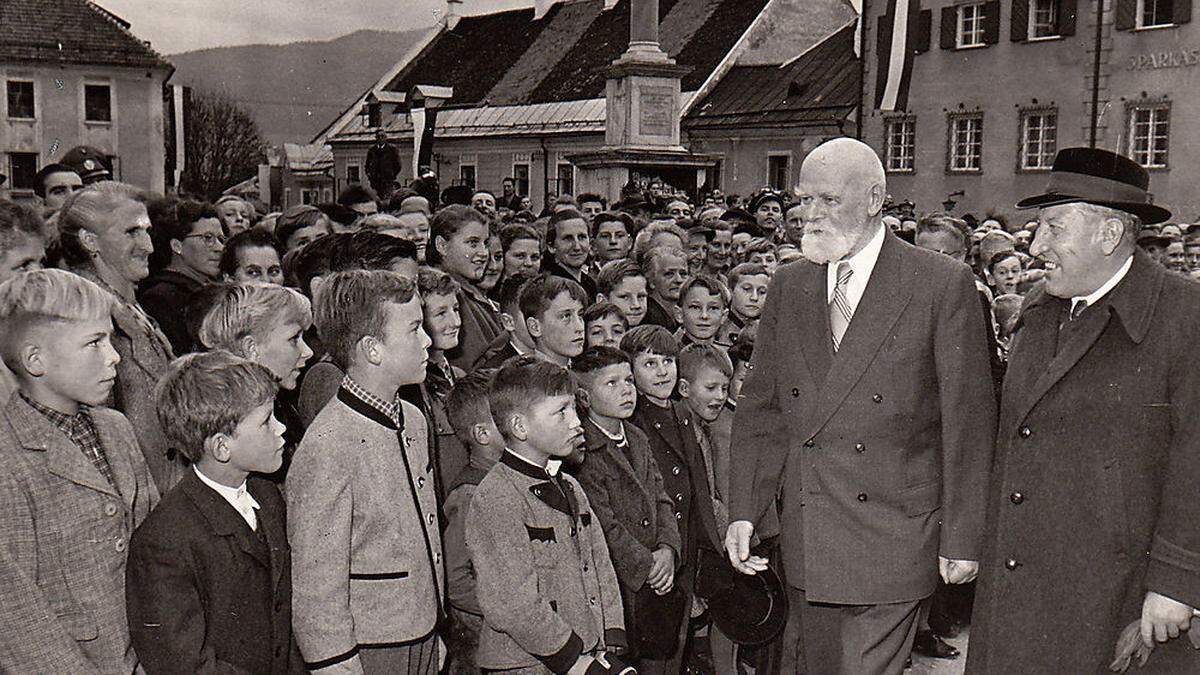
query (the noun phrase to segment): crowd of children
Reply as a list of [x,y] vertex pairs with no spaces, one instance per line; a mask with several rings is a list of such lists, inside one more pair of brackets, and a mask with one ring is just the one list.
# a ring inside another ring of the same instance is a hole
[[[130,672],[563,673],[682,673],[699,633],[708,635],[716,672],[735,672],[735,646],[707,623],[694,581],[701,552],[717,555],[721,547],[735,369],[744,368],[772,269],[725,246],[689,263],[675,222],[641,223],[626,213],[603,212],[590,219],[568,205],[541,223],[494,226],[488,212],[452,204],[435,213],[422,240],[371,229],[321,233],[279,257],[301,230],[323,225],[284,213],[275,238],[257,228],[242,232],[239,247],[197,284],[192,238],[215,250],[228,231],[207,204],[153,205],[127,185],[101,183],[69,197],[48,234],[27,210],[6,203],[0,215],[0,349],[5,401],[0,417],[0,580],[0,663],[19,672]],[[153,241],[166,241],[175,257],[146,285]],[[47,247],[63,269],[40,269]],[[160,232],[154,220],[166,212],[173,220]]]

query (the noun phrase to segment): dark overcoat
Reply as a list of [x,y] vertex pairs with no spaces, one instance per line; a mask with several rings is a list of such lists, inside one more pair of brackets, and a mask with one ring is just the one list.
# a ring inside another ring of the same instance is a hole
[[223,497],[189,471],[140,527],[131,540],[126,589],[128,617],[133,644],[148,674],[235,672],[283,674],[307,672],[292,635],[290,555],[286,534],[284,501],[277,487],[264,478],[250,478],[245,488],[260,506],[256,511],[258,531],[252,530],[242,517]]
[[[939,557],[977,560],[983,525],[984,503],[995,432],[995,402],[974,279],[968,267],[937,252],[918,249],[886,232],[881,251],[838,353],[833,353],[825,266],[803,261],[781,267],[773,280],[760,322],[751,370],[738,400],[731,441],[730,521],[754,521],[762,538],[777,530],[788,583],[804,589],[809,601],[848,604],[878,604],[910,601],[930,595],[935,587]],[[782,499],[780,523],[774,523],[776,499]]]
[[[1064,323],[1068,300],[1054,298],[1039,287],[1030,292],[1020,319],[1006,377],[994,472],[989,497],[984,555],[974,612],[968,670],[977,673],[1105,672],[1121,629],[1139,618],[1147,589],[1200,607],[1200,368],[1200,285],[1160,267],[1139,251],[1125,279],[1078,318]],[[1142,672],[1200,672],[1200,655],[1183,638],[1157,647]]]

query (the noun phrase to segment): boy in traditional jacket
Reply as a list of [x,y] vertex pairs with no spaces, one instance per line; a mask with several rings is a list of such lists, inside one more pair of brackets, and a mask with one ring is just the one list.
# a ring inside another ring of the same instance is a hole
[[284,501],[278,489],[266,476],[278,470],[283,461],[284,427],[273,415],[278,381],[267,368],[222,350],[185,356],[174,362],[157,385],[155,394],[157,410],[167,436],[191,461],[191,468],[135,533],[131,540],[126,589],[128,619],[133,643],[147,673],[207,673],[227,671],[280,674],[307,672],[292,637],[290,555],[286,537]]
[[602,526],[621,589],[631,655],[639,660],[639,673],[679,672],[682,636],[681,629],[686,596],[674,588],[674,577],[682,547],[671,498],[666,494],[662,478],[645,434],[627,421],[633,413],[637,397],[630,358],[622,351],[608,347],[591,347],[573,361],[572,367],[581,384],[579,395],[588,411],[584,422],[585,450],[583,463],[575,471]]
[[312,421],[296,453],[286,483],[289,517],[288,536],[293,552],[293,621],[297,641],[309,668],[316,672],[436,674],[445,655],[435,630],[444,613],[442,603],[444,575],[433,471],[424,417],[416,407],[398,398],[398,387],[423,380],[431,340],[423,329],[422,303],[411,280],[389,271],[362,270],[334,273],[316,291],[314,316],[320,338],[333,362],[347,374],[337,394]]
[[0,668],[7,673],[132,673],[139,666],[128,632],[125,602],[125,568],[129,536],[158,502],[158,494],[130,423],[121,413],[101,407],[112,391],[119,356],[112,346],[111,296],[94,283],[63,270],[39,270],[18,274],[0,285],[0,356],[18,381],[18,390],[0,408]]
[[575,410],[575,381],[567,370],[527,355],[510,362],[497,373],[489,393],[489,406],[497,426],[507,442],[507,449],[477,488],[467,515],[465,537],[477,575],[476,593],[485,619],[476,660],[479,668],[527,673],[587,672],[610,662],[606,651],[624,646],[624,618],[618,585],[601,528],[580,485],[574,479],[559,472],[562,458],[574,452],[583,441],[583,430]]

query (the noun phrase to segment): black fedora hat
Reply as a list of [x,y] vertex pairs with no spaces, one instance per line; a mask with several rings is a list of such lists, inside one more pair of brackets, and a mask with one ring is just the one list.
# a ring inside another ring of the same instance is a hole
[[1058,152],[1054,161],[1046,191],[1041,194],[1023,199],[1015,206],[1020,209],[1039,208],[1075,202],[1091,203],[1131,213],[1138,216],[1145,225],[1164,222],[1172,216],[1169,210],[1151,203],[1148,171],[1130,159],[1106,150],[1091,148],[1067,148]]
[[[705,601],[714,624],[723,634],[738,644],[754,646],[769,642],[782,632],[788,617],[787,594],[781,579],[773,566],[753,575],[745,575],[735,570],[723,554],[702,550],[695,584],[696,594]],[[755,555],[761,555],[762,551],[754,550]]]

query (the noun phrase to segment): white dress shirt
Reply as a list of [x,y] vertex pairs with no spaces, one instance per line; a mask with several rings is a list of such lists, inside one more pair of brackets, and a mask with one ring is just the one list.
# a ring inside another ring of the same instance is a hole
[[215,491],[231,505],[243,518],[253,531],[257,531],[257,519],[255,510],[261,508],[258,502],[248,493],[245,481],[237,488],[232,488],[213,481],[202,473],[197,466],[193,466],[196,475],[203,483]]
[[[885,229],[883,225],[879,224],[875,233],[863,249],[848,258],[842,259],[848,262],[853,272],[847,283],[846,296],[853,316],[863,295],[882,248],[885,236]],[[832,302],[837,284],[837,269],[842,261],[837,261],[827,264],[827,304]]]
[[1132,253],[1126,260],[1120,269],[1101,286],[1090,294],[1086,296],[1076,296],[1071,298],[1071,309],[1073,315],[1075,306],[1081,301],[1086,301],[1088,307],[1093,306],[1099,301],[1119,283],[1127,274],[1131,268],[1133,258]]

